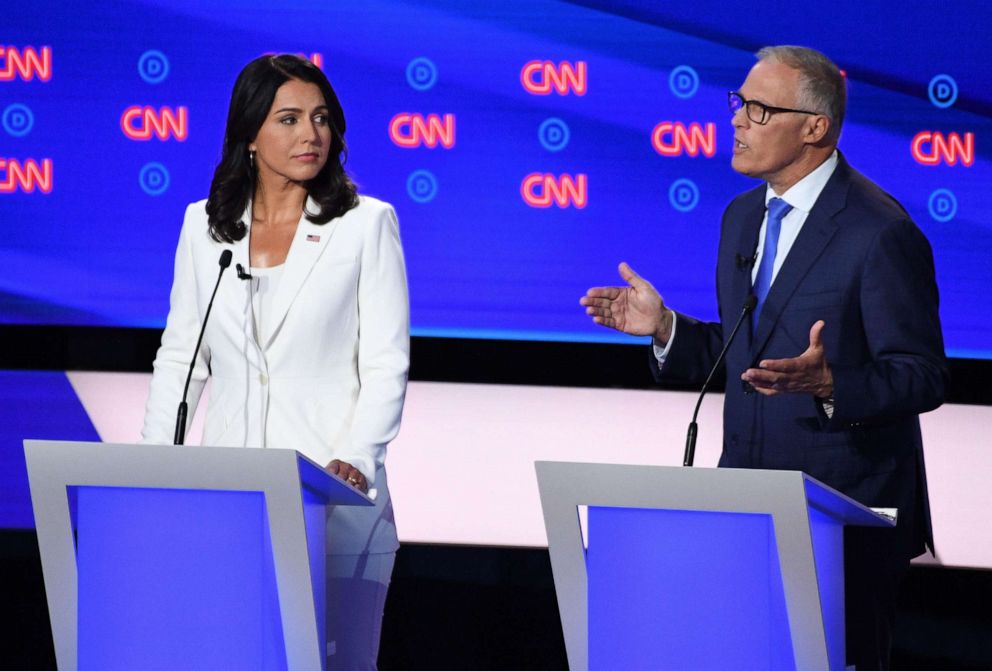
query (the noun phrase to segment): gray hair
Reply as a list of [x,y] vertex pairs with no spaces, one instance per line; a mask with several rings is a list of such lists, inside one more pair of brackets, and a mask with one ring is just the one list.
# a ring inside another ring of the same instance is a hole
[[801,107],[827,116],[832,123],[828,138],[835,142],[839,137],[845,116],[847,96],[846,81],[837,66],[821,52],[807,47],[785,45],[764,47],[755,54],[758,60],[774,60],[799,71],[801,78],[801,82],[797,104]]

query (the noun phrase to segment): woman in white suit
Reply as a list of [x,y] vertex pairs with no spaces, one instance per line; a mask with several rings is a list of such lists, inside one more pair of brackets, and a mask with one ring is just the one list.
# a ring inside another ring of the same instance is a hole
[[375,669],[385,595],[398,545],[384,466],[386,447],[399,429],[409,362],[409,312],[404,263],[395,213],[389,204],[359,195],[343,168],[345,119],[339,101],[324,74],[313,64],[296,56],[284,55],[257,58],[240,73],[232,94],[222,155],[207,200],[188,206],[179,239],[169,315],[155,363],[143,432],[145,442],[171,443],[175,418],[189,363],[217,276],[220,253],[230,249],[237,271],[223,275],[195,366],[188,396],[194,409],[208,377],[213,379],[203,441],[207,445],[296,449],[375,498],[375,508],[335,508],[329,517],[328,596],[328,662],[332,669]]

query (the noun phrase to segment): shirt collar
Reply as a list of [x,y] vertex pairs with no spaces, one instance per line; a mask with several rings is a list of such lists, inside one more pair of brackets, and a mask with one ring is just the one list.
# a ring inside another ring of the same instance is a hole
[[765,205],[773,198],[780,197],[790,204],[793,208],[804,212],[808,214],[812,209],[816,201],[832,175],[838,163],[838,153],[836,148],[831,155],[820,165],[781,195],[775,193],[770,185],[766,185]]

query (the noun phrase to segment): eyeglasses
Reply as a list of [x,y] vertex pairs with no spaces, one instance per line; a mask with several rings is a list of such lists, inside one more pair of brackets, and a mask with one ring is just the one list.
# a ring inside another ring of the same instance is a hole
[[820,113],[805,110],[801,110],[771,106],[754,100],[748,100],[735,91],[730,91],[728,94],[728,103],[730,111],[735,114],[743,108],[745,108],[748,119],[757,124],[762,125],[767,124],[773,114],[780,113],[796,113],[812,115],[817,115]]

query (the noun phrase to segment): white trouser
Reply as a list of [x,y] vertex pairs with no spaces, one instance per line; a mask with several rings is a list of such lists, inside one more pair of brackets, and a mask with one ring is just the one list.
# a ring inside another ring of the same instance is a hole
[[376,671],[384,606],[395,559],[395,552],[354,555],[327,555],[327,667],[328,671]]

